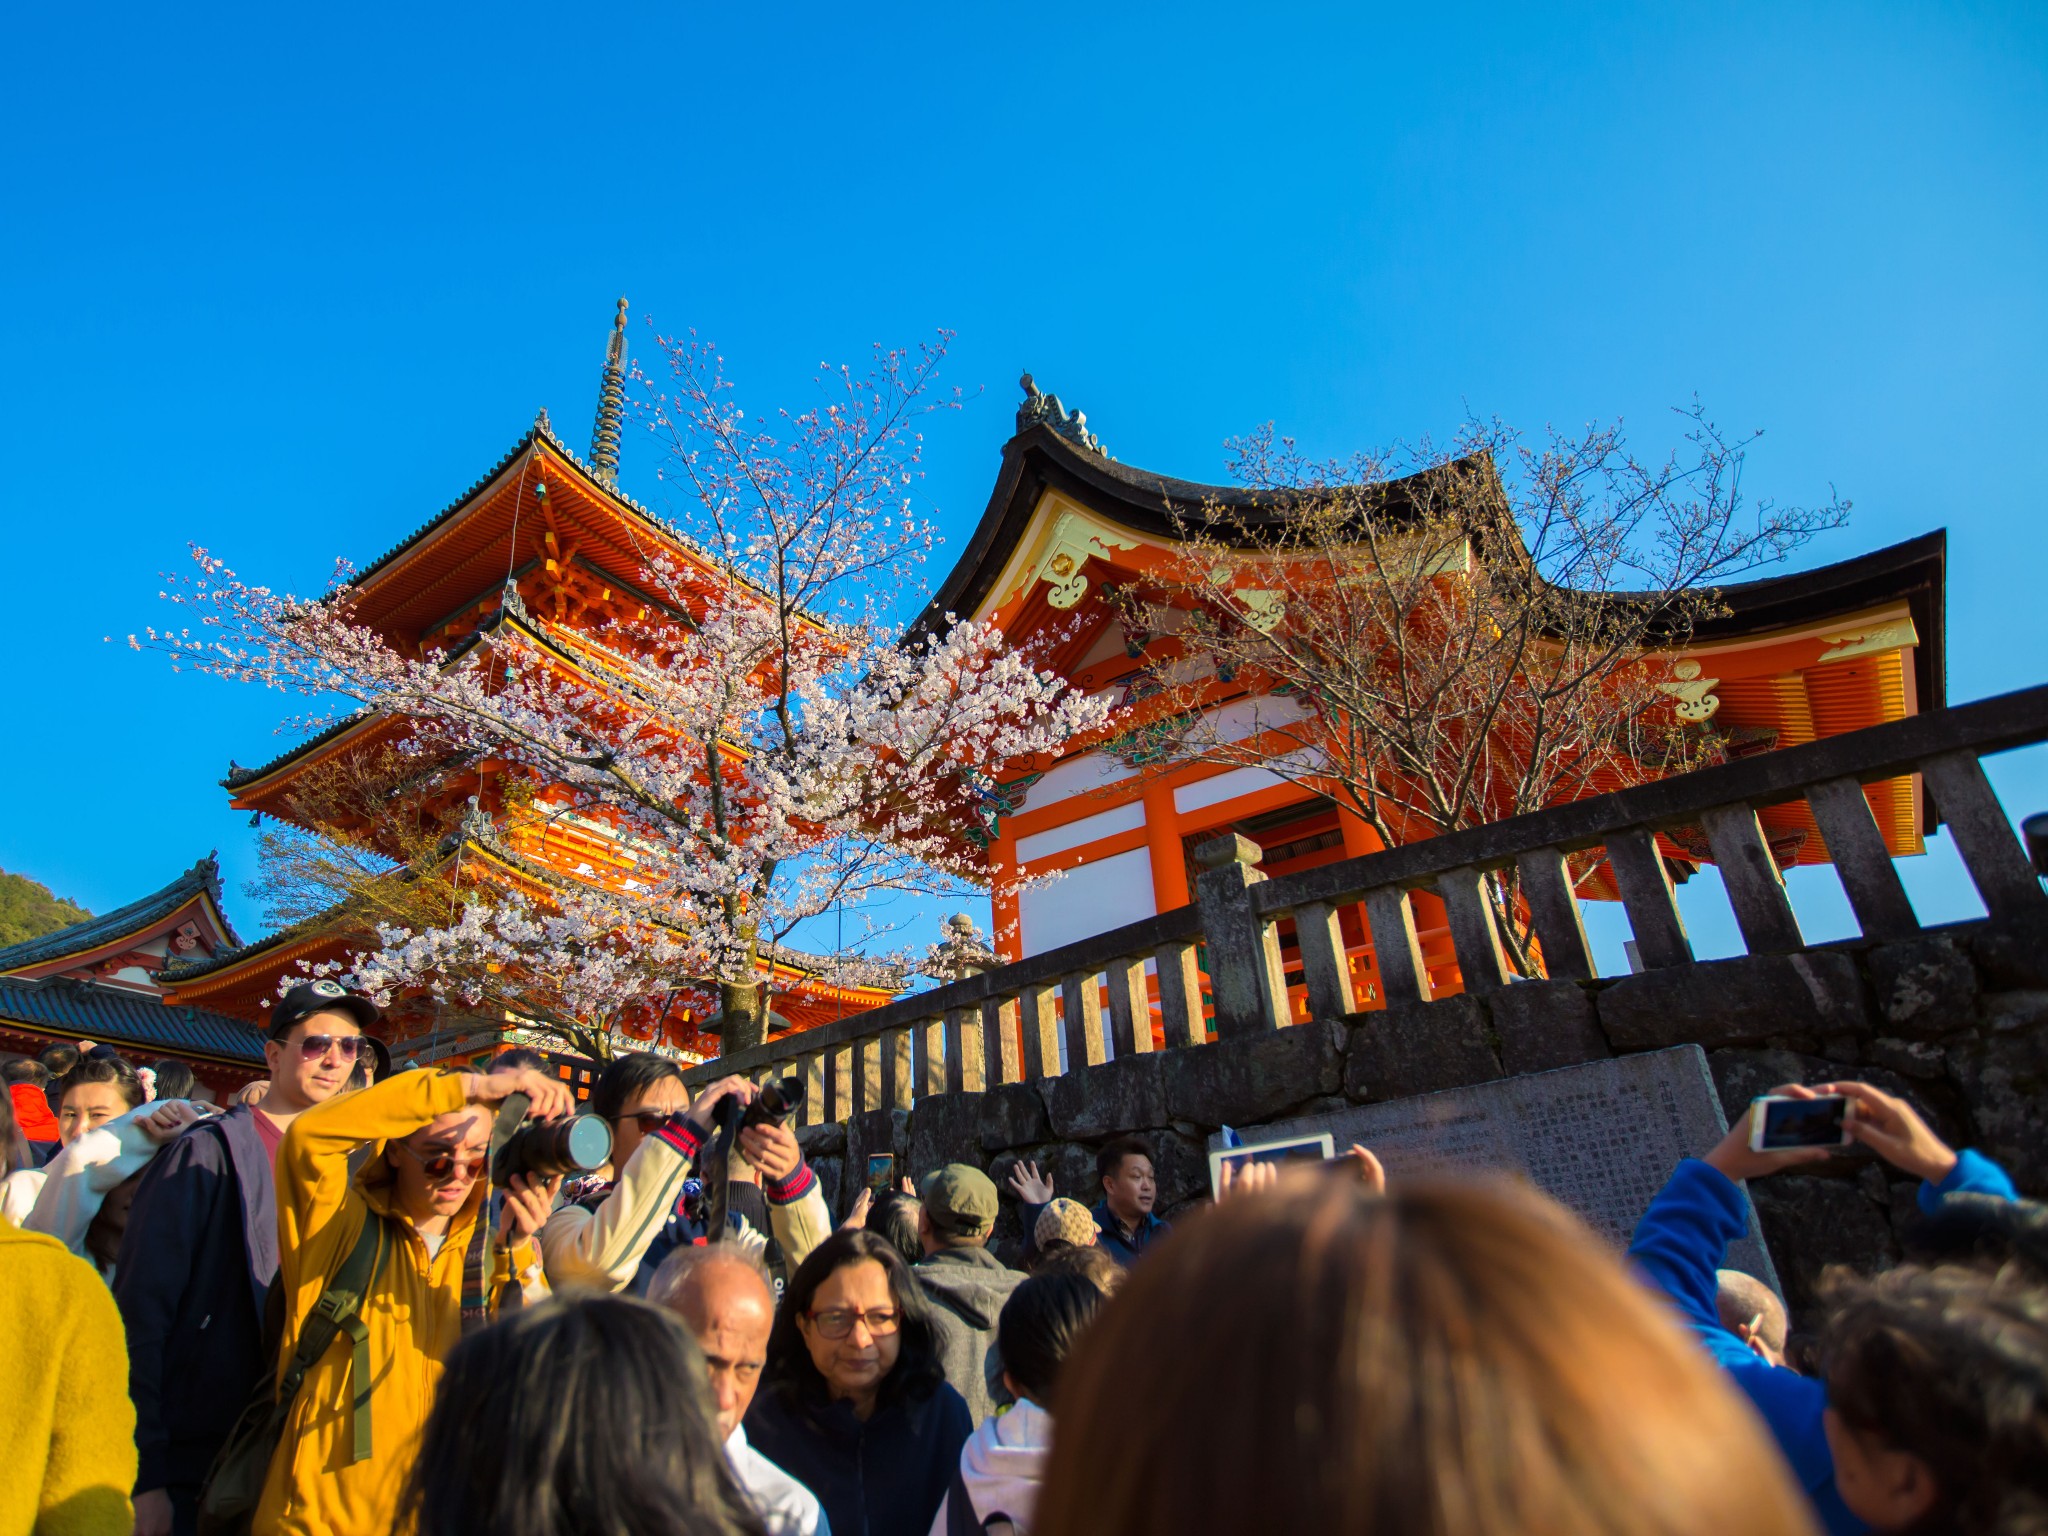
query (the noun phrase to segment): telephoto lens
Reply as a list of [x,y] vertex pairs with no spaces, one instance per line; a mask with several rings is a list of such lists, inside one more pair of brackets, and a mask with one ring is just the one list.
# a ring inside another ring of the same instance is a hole
[[502,1188],[514,1175],[525,1174],[531,1179],[592,1173],[611,1159],[612,1135],[609,1124],[597,1115],[584,1114],[550,1122],[527,1120],[506,1142],[492,1164],[492,1181]]
[[787,1119],[802,1102],[805,1092],[803,1080],[794,1076],[788,1076],[763,1085],[740,1121],[740,1129],[768,1123],[779,1123]]

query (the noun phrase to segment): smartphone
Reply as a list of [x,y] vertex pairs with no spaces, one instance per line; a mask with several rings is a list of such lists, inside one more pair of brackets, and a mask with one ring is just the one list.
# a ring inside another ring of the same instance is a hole
[[893,1187],[895,1158],[894,1154],[871,1154],[867,1157],[866,1186],[870,1191],[880,1192]]
[[1234,1146],[1228,1144],[1209,1153],[1212,1195],[1220,1189],[1223,1167],[1251,1162],[1328,1161],[1334,1156],[1333,1136],[1329,1133],[1292,1137],[1246,1146],[1236,1132],[1229,1132],[1239,1143]]
[[1845,1096],[1831,1095],[1808,1099],[1766,1096],[1752,1102],[1749,1147],[1759,1152],[1845,1146],[1852,1142],[1848,1127],[1853,1116],[1853,1102]]

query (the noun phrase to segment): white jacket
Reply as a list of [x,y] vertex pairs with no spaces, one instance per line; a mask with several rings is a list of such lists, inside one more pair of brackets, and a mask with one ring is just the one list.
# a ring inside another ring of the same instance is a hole
[[[972,1501],[978,1524],[1000,1516],[1006,1518],[1021,1536],[1029,1531],[1051,1443],[1052,1419],[1048,1412],[1028,1400],[1022,1400],[984,1421],[961,1449],[961,1478]],[[946,1536],[950,1492],[938,1510],[929,1536]]]
[[149,1101],[80,1135],[78,1139],[60,1150],[44,1168],[46,1176],[33,1208],[21,1224],[25,1230],[45,1233],[63,1242],[73,1253],[85,1257],[84,1241],[107,1193],[152,1161],[162,1146],[144,1134],[136,1122],[176,1101]]

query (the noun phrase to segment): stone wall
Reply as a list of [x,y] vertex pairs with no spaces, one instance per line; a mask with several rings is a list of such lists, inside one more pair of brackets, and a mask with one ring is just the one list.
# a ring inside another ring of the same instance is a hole
[[[921,1099],[913,1110],[877,1110],[800,1133],[836,1212],[850,1203],[869,1153],[894,1152],[900,1172],[921,1174],[946,1161],[972,1162],[1001,1182],[1018,1159],[1036,1160],[1062,1193],[1093,1203],[1095,1150],[1115,1135],[1138,1132],[1155,1146],[1162,1213],[1170,1217],[1207,1196],[1206,1137],[1224,1123],[1241,1128],[1354,1102],[1379,1102],[1620,1054],[1694,1043],[1704,1048],[1729,1116],[1778,1083],[1856,1077],[1907,1097],[1952,1144],[1977,1146],[2006,1165],[2026,1194],[2048,1197],[2048,922],[2022,925],[1964,924],[1887,945],[1853,942],[1795,953],[1711,961],[1588,983],[1547,981],[1292,1026],[1268,1035],[1129,1057],[1060,1077]],[[1871,1268],[1897,1256],[1899,1234],[1913,1212],[1913,1185],[1860,1152],[1756,1185],[1758,1213],[1795,1310],[1809,1305],[1820,1268],[1833,1261]],[[1014,1260],[1023,1243],[1015,1206],[1006,1198],[996,1244]]]

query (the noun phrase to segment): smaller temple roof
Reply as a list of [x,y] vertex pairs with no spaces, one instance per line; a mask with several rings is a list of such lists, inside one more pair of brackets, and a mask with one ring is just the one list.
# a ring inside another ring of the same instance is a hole
[[0,1019],[34,1030],[103,1043],[144,1047],[164,1052],[193,1054],[259,1067],[264,1061],[261,1035],[245,1021],[193,1007],[164,1003],[132,990],[61,978],[32,981],[0,976]]
[[103,948],[158,923],[198,897],[209,902],[230,947],[241,943],[225,914],[217,855],[210,853],[162,889],[111,911],[0,950],[0,975]]

